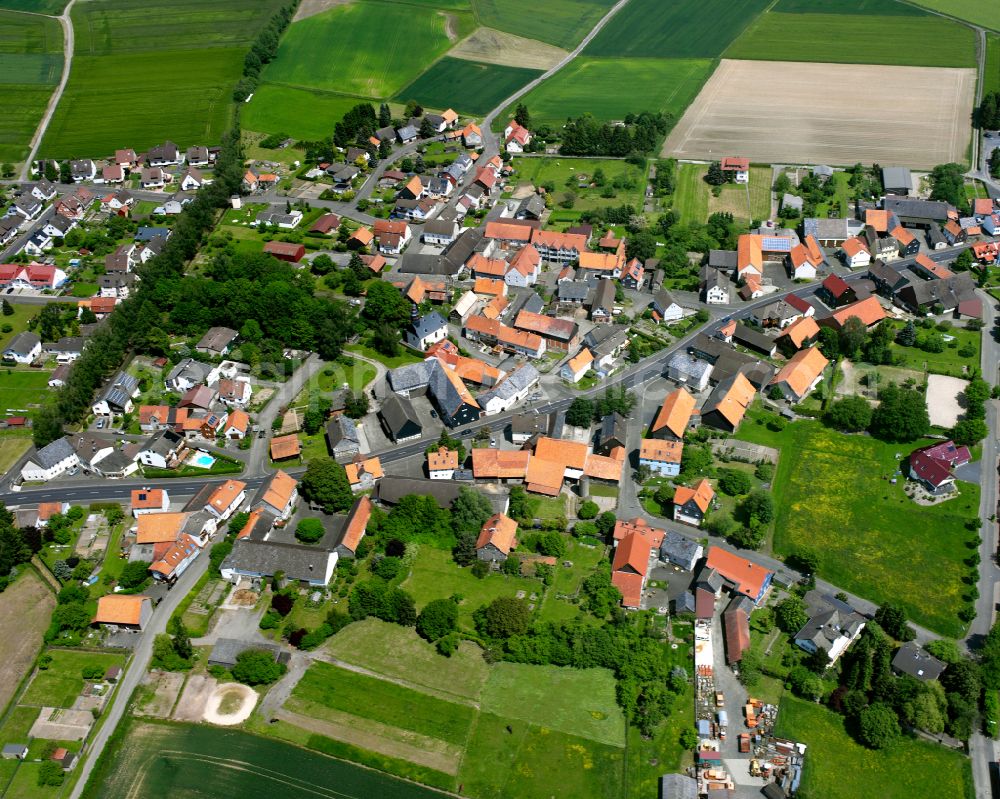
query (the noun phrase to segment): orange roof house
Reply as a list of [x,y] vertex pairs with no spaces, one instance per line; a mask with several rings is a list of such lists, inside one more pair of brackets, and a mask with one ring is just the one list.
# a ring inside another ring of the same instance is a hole
[[244,411],[236,409],[230,412],[225,427],[226,431],[232,436],[245,435],[249,429],[250,419],[249,415]]
[[716,570],[734,592],[750,597],[757,604],[763,598],[772,581],[774,573],[766,568],[716,546],[708,549],[706,568]]
[[343,556],[354,557],[361,540],[364,536],[371,515],[372,505],[370,498],[366,495],[362,495],[357,500],[349,513],[347,522],[345,526],[343,536],[337,548],[337,552]]
[[838,309],[820,321],[821,325],[833,327],[839,330],[849,318],[855,317],[869,327],[886,318],[886,314],[876,297],[873,295]]
[[374,235],[370,229],[366,227],[360,227],[352,233],[349,239],[349,242],[356,242],[361,246],[366,247],[370,245],[374,239]]
[[737,246],[737,278],[746,278],[746,272],[760,277],[763,273],[763,254],[760,235],[744,234],[738,237]]
[[477,556],[483,561],[499,561],[506,560],[512,550],[516,548],[518,543],[516,537],[518,526],[517,522],[503,514],[499,513],[490,517],[482,527],[476,543]]
[[583,443],[547,437],[540,437],[536,445],[534,455],[540,458],[564,464],[564,468],[579,471],[584,470],[587,453],[587,445]]
[[486,258],[480,253],[476,252],[468,260],[465,265],[473,273],[475,277],[493,277],[502,278],[506,273],[508,269],[508,262],[501,258]]
[[526,244],[532,239],[533,230],[530,226],[506,222],[495,221],[487,223],[485,231],[485,238],[509,242],[518,242]]
[[152,614],[152,602],[150,596],[119,594],[111,593],[99,598],[95,617],[92,623],[114,625],[142,629],[148,621]]
[[[167,493],[162,489],[136,489],[131,492],[130,501],[130,505],[133,511],[140,510],[162,510],[167,503]],[[39,507],[39,517],[41,520],[41,504]]]
[[652,546],[646,537],[638,533],[629,533],[616,546],[612,567],[612,582],[622,594],[622,605],[629,608],[639,608],[641,604],[641,596],[645,585]]
[[215,489],[209,497],[205,509],[225,519],[229,512],[235,509],[234,505],[240,501],[240,497],[245,495],[246,483],[237,480],[229,479]]
[[624,460],[624,448],[615,448],[623,457],[606,456],[592,453],[586,456],[584,467],[584,474],[593,479],[616,483],[620,481]]
[[816,340],[819,334],[820,327],[812,317],[801,317],[785,329],[778,338],[779,343],[782,339],[787,341],[796,349],[800,349]]
[[64,504],[61,502],[43,502],[38,504],[37,515],[39,522],[46,522],[55,515],[63,512]]
[[[365,483],[380,479],[385,475],[379,457],[373,457],[355,462],[347,463],[344,468],[349,482],[353,490],[363,486]],[[365,474],[371,477],[370,481],[365,478]]]
[[429,473],[433,473],[441,471],[452,471],[458,468],[459,464],[458,450],[451,450],[443,446],[427,453],[428,469]]
[[737,373],[734,377],[728,378],[717,385],[701,410],[702,424],[731,432],[735,432],[756,395],[756,390],[743,373]]
[[173,512],[166,513],[144,514],[137,518],[136,544],[152,544],[177,540],[182,530],[187,517],[187,513]]
[[771,381],[770,385],[778,387],[789,401],[798,402],[808,395],[821,379],[824,370],[829,363],[818,347],[814,346],[799,351],[787,362]]
[[889,211],[885,210],[871,209],[867,209],[865,213],[865,224],[872,227],[878,233],[888,233]]
[[655,438],[671,438],[679,440],[683,438],[691,419],[695,412],[696,400],[684,387],[680,387],[667,395],[648,433]]
[[531,458],[531,453],[525,450],[501,450],[482,448],[475,448],[471,450],[473,475],[477,479],[523,479],[527,472],[529,462]]
[[646,466],[659,473],[670,476],[679,474],[682,455],[684,446],[683,442],[663,439],[643,439],[640,446],[639,460],[640,466]]
[[662,529],[652,528],[646,520],[640,517],[638,517],[630,521],[622,520],[617,520],[613,533],[613,537],[614,541],[620,541],[628,535],[633,533],[637,533],[649,539],[651,546],[658,546],[662,543],[665,533]]
[[270,441],[270,456],[273,461],[277,461],[297,457],[301,452],[301,444],[295,433],[274,438]]
[[673,500],[674,512],[673,517],[675,521],[687,522],[698,525],[707,513],[715,496],[715,492],[707,479],[701,479],[694,487],[680,486],[676,488]]
[[558,496],[561,490],[565,473],[565,467],[561,462],[544,459],[536,455],[529,460],[525,480],[525,487],[527,491],[553,496]]
[[503,280],[477,277],[474,282],[473,292],[478,295],[495,296],[505,296],[507,292],[507,285]]
[[929,278],[944,279],[952,277],[954,273],[945,267],[937,263],[922,253],[918,253],[915,258],[914,266],[917,272]]

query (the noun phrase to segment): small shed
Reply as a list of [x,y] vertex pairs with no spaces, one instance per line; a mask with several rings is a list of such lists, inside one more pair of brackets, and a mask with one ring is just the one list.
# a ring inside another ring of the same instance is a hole
[[281,260],[293,263],[298,263],[304,256],[306,251],[304,245],[278,241],[270,241],[265,243],[264,250],[265,253]]
[[28,745],[23,743],[12,743],[3,745],[2,754],[2,759],[13,759],[24,760],[28,753]]

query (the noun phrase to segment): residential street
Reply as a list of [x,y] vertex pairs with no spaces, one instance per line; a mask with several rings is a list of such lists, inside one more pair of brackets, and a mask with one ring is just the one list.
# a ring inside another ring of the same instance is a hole
[[141,682],[149,667],[155,635],[165,633],[167,623],[176,608],[209,567],[208,553],[202,553],[183,574],[154,612],[150,623],[143,632],[117,688],[113,701],[105,713],[104,722],[89,744],[86,750],[87,755],[79,767],[77,781],[68,799],[78,799],[84,790],[88,778],[109,739],[119,724],[130,702],[133,691]]

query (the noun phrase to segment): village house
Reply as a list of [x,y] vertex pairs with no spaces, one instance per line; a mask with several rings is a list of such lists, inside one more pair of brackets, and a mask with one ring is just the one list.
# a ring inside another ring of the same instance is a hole
[[800,402],[822,381],[823,373],[830,361],[821,353],[819,347],[814,346],[797,351],[774,377],[771,382],[771,387],[777,387],[789,402]]
[[498,514],[489,517],[482,527],[476,543],[476,551],[478,559],[485,562],[496,563],[505,561],[518,544],[516,536],[518,529],[517,522],[503,514]]
[[384,475],[381,463],[378,457],[366,458],[359,456],[345,466],[345,472],[352,492],[365,491],[371,490]]
[[716,494],[707,479],[702,479],[692,487],[680,486],[676,488],[673,500],[673,520],[698,527],[706,516]]
[[459,453],[455,450],[451,450],[441,445],[437,450],[432,450],[427,453],[427,465],[429,480],[452,480],[455,472],[459,467]]
[[648,468],[652,472],[661,476],[672,477],[679,475],[684,443],[677,441],[651,438],[642,440],[639,455],[639,466]]
[[28,457],[21,470],[21,479],[26,482],[45,482],[55,478],[79,466],[79,458],[67,438],[63,437],[55,440]]
[[29,331],[24,331],[15,335],[3,350],[3,360],[25,365],[33,362],[42,354],[42,344],[38,335]]
[[692,420],[697,414],[695,409],[696,403],[695,399],[684,387],[679,387],[666,396],[649,430],[650,438],[670,440],[680,442],[692,424]]
[[119,372],[105,387],[92,407],[92,412],[96,415],[105,417],[130,413],[133,408],[133,399],[139,395],[139,386],[137,378],[125,372]]
[[99,598],[97,602],[97,609],[92,623],[115,628],[142,631],[148,625],[153,613],[152,601],[150,596],[117,594],[112,593]]
[[136,518],[146,514],[165,512],[169,510],[170,502],[168,492],[163,489],[136,489],[131,492],[130,501],[131,513]]
[[909,457],[908,469],[910,478],[920,483],[930,493],[935,496],[942,496],[955,491],[955,481],[954,468],[970,463],[971,457],[969,449],[964,446],[957,446],[951,439],[914,450]]

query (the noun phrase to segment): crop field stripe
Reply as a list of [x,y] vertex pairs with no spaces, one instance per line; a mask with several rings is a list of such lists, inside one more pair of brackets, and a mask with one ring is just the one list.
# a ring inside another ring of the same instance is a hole
[[[974,32],[964,25],[932,15],[914,17],[803,13],[793,14],[770,11],[760,16],[725,52],[725,58],[754,60],[874,64],[943,67],[976,67]],[[898,48],[885,47],[886,39],[897,38],[908,45]]]
[[984,67],[983,84],[983,92],[1000,91],[1000,35],[994,34],[987,34],[986,39],[986,61]]
[[981,0],[908,0],[919,6],[969,22],[994,31],[1000,31],[1000,22],[997,17],[995,5]]
[[399,103],[414,99],[426,108],[441,109],[452,107],[460,112],[475,114],[485,114],[499,102],[542,73],[538,70],[505,66],[497,64],[479,62],[446,56],[435,63],[410,84],[398,92],[395,98]]
[[473,9],[479,24],[557,46],[569,50],[573,49],[614,4],[615,0],[528,0],[472,0]]

